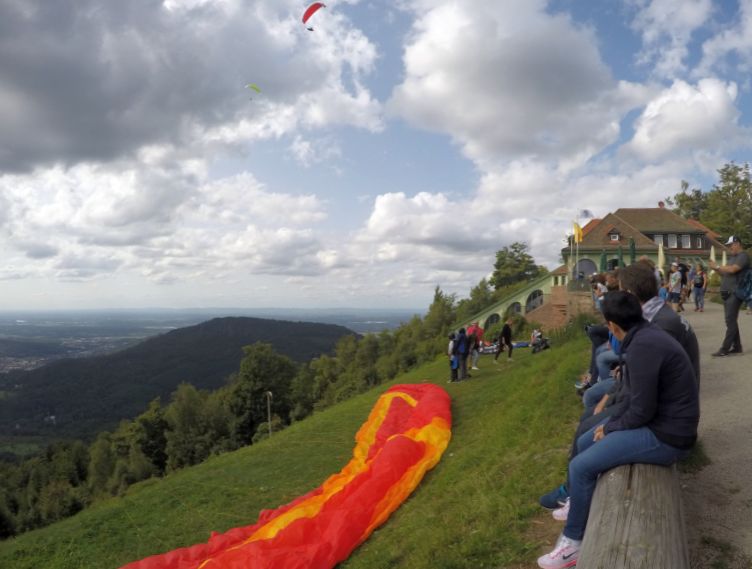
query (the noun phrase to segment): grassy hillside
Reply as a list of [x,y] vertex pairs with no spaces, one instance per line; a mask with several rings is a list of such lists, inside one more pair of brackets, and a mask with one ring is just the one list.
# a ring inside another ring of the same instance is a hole
[[[410,569],[509,568],[533,562],[545,540],[534,537],[541,518],[536,498],[561,479],[574,422],[581,408],[571,383],[586,364],[586,342],[583,338],[535,355],[524,349],[516,350],[514,361],[494,365],[490,357],[481,358],[481,370],[468,382],[446,385],[447,367],[443,358],[399,378],[395,383],[434,382],[446,387],[452,397],[453,438],[441,462],[427,476],[410,499],[341,566],[350,569],[406,568]],[[108,500],[68,520],[0,544],[0,567],[19,569],[107,569],[155,553],[207,540],[211,532],[254,523],[260,509],[277,507],[314,488],[349,461],[355,432],[366,418],[374,402],[390,383],[315,415],[257,445],[214,458],[201,465],[132,487],[124,498]]]

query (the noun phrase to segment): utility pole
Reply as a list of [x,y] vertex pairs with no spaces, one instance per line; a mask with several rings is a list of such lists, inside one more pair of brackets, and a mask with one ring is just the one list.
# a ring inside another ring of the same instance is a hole
[[272,435],[271,411],[271,406],[272,392],[266,390],[265,395],[267,399],[267,414],[269,434],[270,438]]

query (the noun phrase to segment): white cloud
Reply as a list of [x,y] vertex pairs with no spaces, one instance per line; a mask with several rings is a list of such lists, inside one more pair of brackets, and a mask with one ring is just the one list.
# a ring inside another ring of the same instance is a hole
[[[733,16],[731,25],[723,27],[714,35],[705,41],[702,46],[703,57],[695,72],[696,77],[706,75],[714,68],[720,68],[725,72],[735,75],[740,72],[748,74],[752,69],[752,0],[739,0],[739,12]],[[728,60],[732,56],[736,57],[731,65]]]
[[309,167],[315,164],[329,161],[333,158],[338,158],[342,156],[342,151],[339,144],[334,140],[330,138],[326,138],[314,140],[306,139],[300,135],[296,135],[290,147],[290,151],[296,160],[305,167]]
[[283,274],[309,274],[322,272],[333,266],[332,253],[321,253],[323,246],[310,226],[325,220],[327,214],[321,201],[312,194],[296,195],[270,192],[248,173],[211,181],[195,175],[197,169],[189,163],[182,172],[179,164],[142,170],[134,162],[128,165],[121,163],[116,167],[83,164],[67,169],[58,167],[28,175],[0,176],[0,196],[10,204],[5,236],[0,243],[23,255],[10,256],[20,267],[63,280],[89,279],[120,271],[137,272],[162,284],[194,274],[208,275],[232,268],[241,270]]
[[[23,11],[17,4],[0,3],[0,18],[8,32],[2,43],[16,48],[0,50],[0,123],[0,170],[31,171],[36,166],[56,163],[105,162],[136,154],[147,145],[164,145],[183,148],[212,144],[233,144],[290,134],[296,130],[346,125],[375,130],[382,128],[381,107],[364,85],[364,78],[373,71],[378,55],[375,45],[339,11],[333,10],[320,19],[320,33],[308,34],[299,21],[300,4],[292,0],[250,4],[233,0],[171,0],[162,5],[138,1],[127,6],[90,0],[29,1],[31,8]],[[262,92],[249,101],[247,82],[259,83]]]
[[713,11],[712,0],[630,0],[639,9],[632,23],[633,29],[641,34],[643,42],[643,50],[638,56],[638,61],[644,64],[654,64],[654,76],[674,78],[686,71],[686,62],[689,52],[689,44],[694,32],[707,23]]
[[676,153],[690,152],[695,149],[712,148],[720,149],[730,144],[737,143],[742,132],[737,123],[740,113],[736,107],[737,87],[735,83],[726,83],[713,78],[699,80],[696,87],[678,79],[649,103],[636,122],[634,138],[625,146],[625,151],[633,154],[643,160],[653,162],[663,160]]
[[389,107],[393,113],[422,128],[449,133],[462,147],[466,155],[486,170],[496,164],[524,157],[554,159],[564,168],[577,167],[616,140],[620,131],[619,121],[623,113],[641,103],[646,94],[644,89],[628,83],[615,81],[600,57],[593,30],[575,25],[567,16],[546,14],[544,2],[488,2],[474,0],[461,3],[442,1],[418,3],[418,14],[404,57],[407,76],[395,90]]

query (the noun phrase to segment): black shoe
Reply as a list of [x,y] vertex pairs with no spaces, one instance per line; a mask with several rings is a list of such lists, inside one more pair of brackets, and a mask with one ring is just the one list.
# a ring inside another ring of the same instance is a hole
[[737,349],[733,348],[728,351],[728,354],[742,354],[743,352],[743,350],[741,349]]
[[724,357],[729,355],[729,352],[722,350],[718,350],[718,351],[712,354],[711,353],[712,357]]
[[543,495],[539,500],[540,505],[546,509],[553,510],[564,506],[569,495],[565,485],[561,485],[547,494]]

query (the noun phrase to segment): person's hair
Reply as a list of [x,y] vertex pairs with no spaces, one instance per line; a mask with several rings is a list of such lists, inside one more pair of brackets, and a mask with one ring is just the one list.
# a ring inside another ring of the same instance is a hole
[[619,271],[619,280],[620,288],[635,295],[642,304],[658,294],[658,286],[654,271],[645,264],[641,263],[637,263],[624,268]]
[[601,307],[602,312],[605,319],[617,325],[626,332],[638,324],[644,321],[641,305],[638,299],[634,294],[624,291],[612,291],[603,296]]
[[606,273],[604,278],[605,282],[604,284],[607,286],[608,290],[618,290],[619,286],[619,268],[613,270]]
[[637,263],[639,263],[647,265],[651,270],[655,270],[655,264],[648,256],[644,255],[638,259]]

